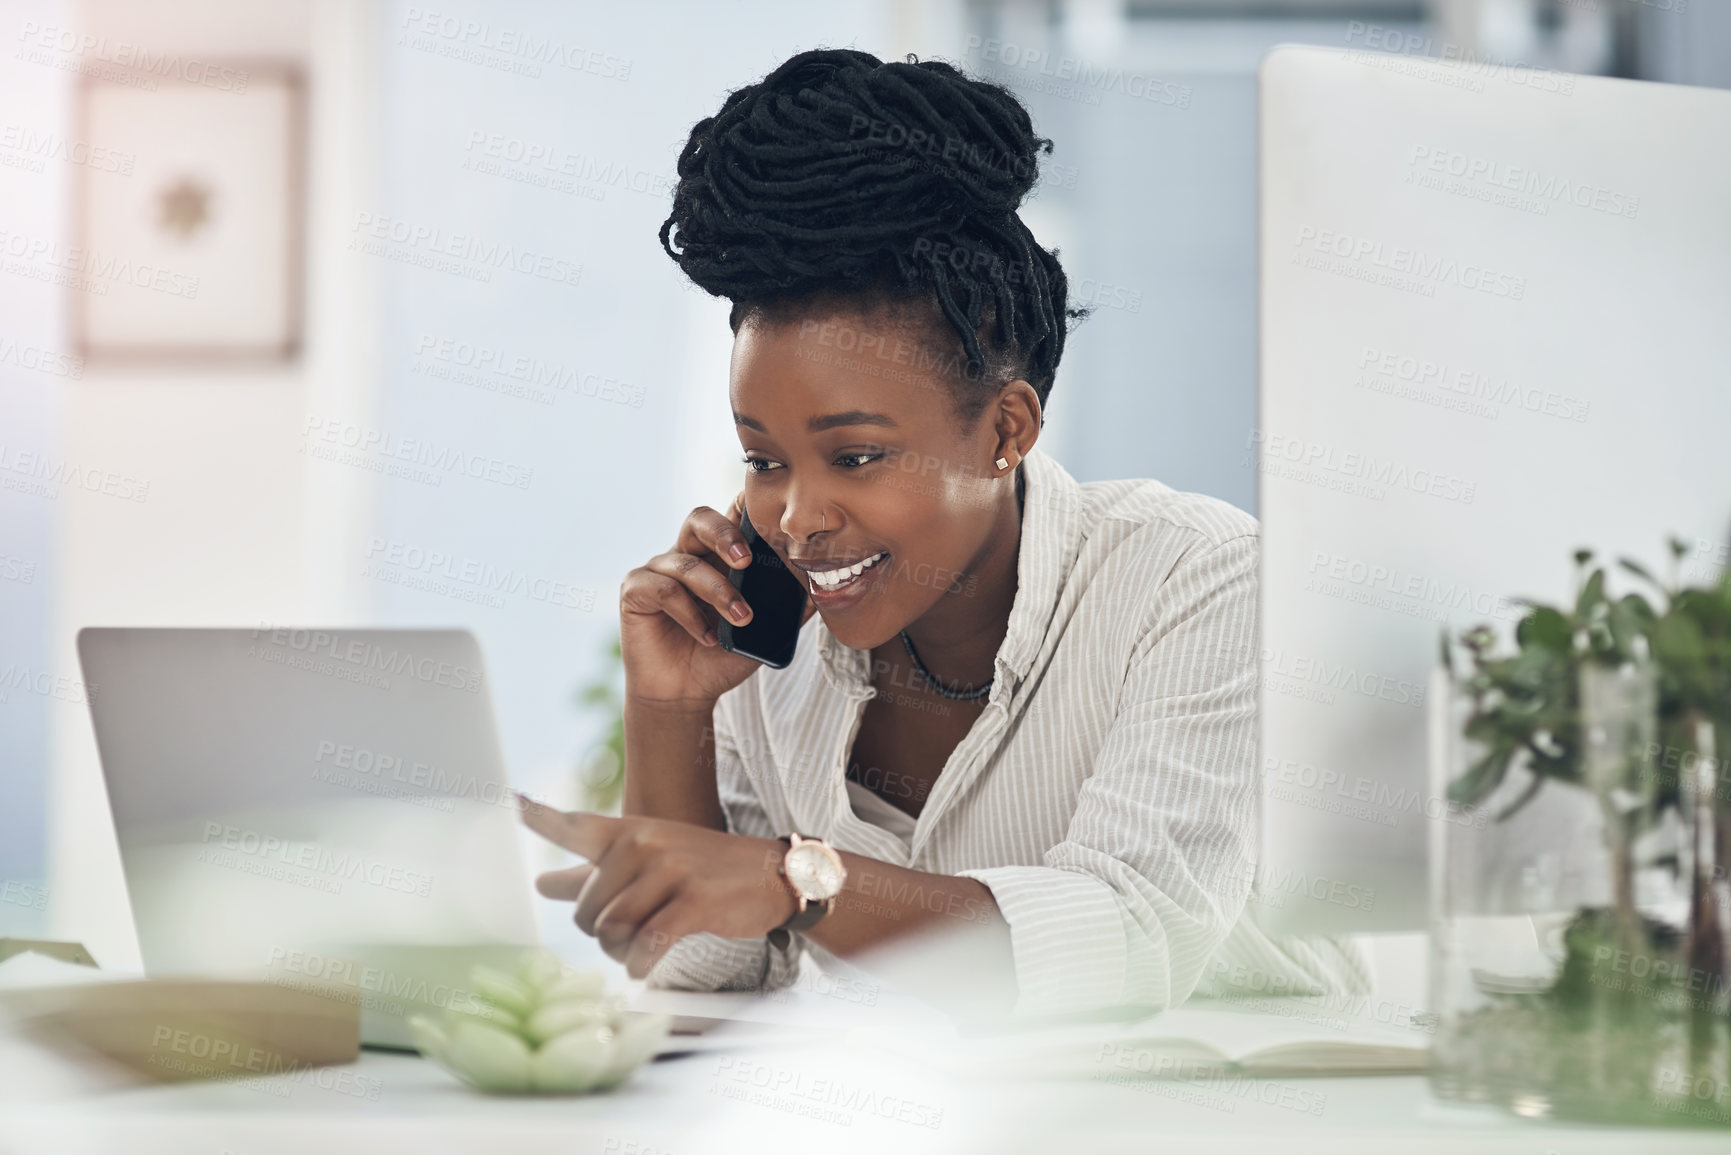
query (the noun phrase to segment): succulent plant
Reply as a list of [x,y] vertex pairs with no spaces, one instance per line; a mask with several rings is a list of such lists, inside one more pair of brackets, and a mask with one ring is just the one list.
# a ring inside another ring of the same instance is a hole
[[607,996],[603,972],[568,969],[556,955],[543,948],[525,952],[513,973],[481,965],[471,971],[472,998],[460,1003],[454,999],[441,1016],[412,1015],[407,1022],[422,1053],[480,1091],[496,1093],[573,1094],[612,1088],[652,1056],[671,1023],[667,1015],[626,1012],[624,996]]

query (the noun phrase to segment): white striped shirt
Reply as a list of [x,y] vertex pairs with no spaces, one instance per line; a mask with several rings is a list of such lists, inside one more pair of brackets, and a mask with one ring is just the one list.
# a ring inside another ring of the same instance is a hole
[[[915,870],[973,878],[987,886],[1010,930],[1020,1014],[1047,1014],[1129,1004],[1161,1010],[1196,994],[1276,988],[1314,994],[1364,990],[1368,979],[1355,949],[1330,939],[1270,940],[1245,914],[1257,850],[1260,789],[1256,763],[1258,526],[1253,517],[1222,501],[1143,479],[1080,483],[1036,446],[1021,464],[1025,487],[1016,590],[986,707],[946,762],[907,838],[855,811],[845,777],[848,756],[872,688],[869,653],[841,645],[816,614],[803,627],[795,659],[782,671],[764,667],[719,699],[713,712],[719,792],[730,830],[764,838],[798,831],[850,852]],[[677,942],[648,977],[650,985],[691,989],[774,989],[794,981],[802,949],[823,965],[833,958],[797,934],[789,948],[704,934]]]

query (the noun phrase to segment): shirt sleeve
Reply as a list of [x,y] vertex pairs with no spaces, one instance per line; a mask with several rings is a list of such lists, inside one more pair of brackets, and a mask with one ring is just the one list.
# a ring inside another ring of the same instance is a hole
[[958,872],[986,884],[1008,924],[1019,991],[1017,1015],[1065,1013],[1123,1004],[1161,1010],[1182,1003],[1202,977],[1205,964],[1239,919],[1251,884],[1257,840],[1256,712],[1258,538],[1248,534],[1187,552],[1161,585],[1142,621],[1114,718],[1062,841],[1045,852],[1042,865],[997,867]]
[[[648,987],[698,991],[741,990],[774,990],[791,985],[797,976],[805,944],[802,935],[790,934],[787,948],[774,948],[766,938],[730,939],[704,933],[685,937],[674,944],[652,968],[645,980]],[[750,837],[778,837],[727,723],[729,696],[744,692],[750,680],[719,698],[712,716],[718,793],[729,831]]]

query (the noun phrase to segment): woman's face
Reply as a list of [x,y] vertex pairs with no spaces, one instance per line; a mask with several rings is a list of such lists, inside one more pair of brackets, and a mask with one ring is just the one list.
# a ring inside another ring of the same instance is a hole
[[[752,523],[801,579],[832,633],[847,647],[866,650],[885,643],[944,598],[972,596],[971,568],[985,556],[1007,502],[1014,511],[1013,472],[999,475],[993,464],[1003,445],[1004,405],[990,403],[972,429],[963,429],[954,411],[952,386],[934,369],[925,347],[899,327],[843,315],[824,319],[743,323],[735,336],[729,394],[746,460],[745,502]],[[1033,433],[1019,432],[1017,461],[1038,436],[1038,400],[1023,383]],[[1009,426],[1020,431],[1027,415],[1011,414]],[[856,578],[850,568],[867,563]]]

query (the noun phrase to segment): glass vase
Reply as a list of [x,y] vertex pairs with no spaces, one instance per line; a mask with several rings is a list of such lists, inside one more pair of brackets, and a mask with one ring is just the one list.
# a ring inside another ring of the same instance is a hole
[[1497,1103],[1520,1115],[1618,1122],[1731,1126],[1731,1048],[1727,1040],[1731,986],[1725,972],[1728,897],[1722,858],[1726,790],[1713,727],[1700,719],[1662,719],[1657,669],[1646,661],[1611,667],[1582,662],[1573,701],[1547,714],[1555,727],[1526,734],[1484,723],[1488,705],[1461,680],[1439,668],[1431,699],[1432,787],[1446,796],[1474,773],[1482,784],[1487,755],[1506,769],[1498,783],[1469,809],[1474,821],[1435,824],[1432,833],[1432,1006],[1438,1016],[1430,1085],[1439,1098]]

